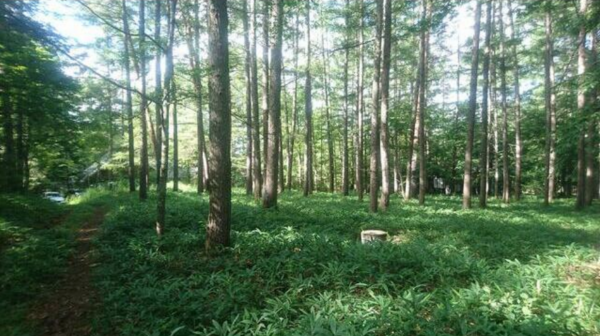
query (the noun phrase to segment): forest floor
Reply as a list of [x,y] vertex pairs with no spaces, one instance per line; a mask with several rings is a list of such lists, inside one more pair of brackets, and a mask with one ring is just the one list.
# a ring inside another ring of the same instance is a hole
[[[208,195],[198,196],[191,189],[183,192],[169,193],[166,234],[159,240],[153,229],[156,195],[151,193],[149,201],[139,202],[137,195],[125,192],[92,190],[67,207],[71,213],[56,229],[83,223],[94,226],[106,212],[103,223],[92,242],[92,254],[85,282],[98,304],[81,304],[91,319],[91,335],[345,335],[600,335],[600,250],[600,208],[597,204],[582,212],[574,211],[573,200],[559,200],[550,207],[543,207],[539,198],[527,197],[521,202],[506,205],[492,199],[488,209],[461,210],[460,197],[429,196],[425,207],[393,197],[389,212],[369,214],[367,202],[360,203],[355,197],[318,193],[307,198],[296,192],[287,192],[280,196],[279,209],[265,211],[250,197],[238,190],[233,193],[232,246],[209,258],[203,251],[204,229],[208,208]],[[15,238],[2,238],[7,231],[0,224],[0,261],[11,266],[0,277],[0,285],[11,295],[0,294],[0,335],[31,335],[17,321],[25,314],[2,315],[7,309],[4,300],[26,297],[33,303],[52,296],[51,287],[40,287],[52,272],[69,276],[68,256],[79,249],[89,252],[90,245],[78,248],[76,228],[57,246],[70,246],[70,252],[56,256],[51,247],[44,248],[45,254],[37,254],[37,249],[23,249],[23,254],[12,255]],[[363,245],[358,240],[362,229],[382,229],[390,234],[389,242]],[[31,269],[48,273],[41,278]],[[31,235],[37,230],[29,230],[21,235]]]
[[77,231],[77,247],[70,259],[66,275],[52,289],[50,294],[34,306],[28,317],[33,323],[37,325],[39,334],[46,336],[85,336],[91,334],[91,314],[97,301],[97,294],[91,282],[92,254],[92,239],[98,231],[99,225],[103,222],[106,209],[97,208],[92,215]]

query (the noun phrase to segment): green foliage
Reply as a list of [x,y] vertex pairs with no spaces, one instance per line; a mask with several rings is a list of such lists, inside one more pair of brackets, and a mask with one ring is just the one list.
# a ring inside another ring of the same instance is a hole
[[[411,202],[402,204],[395,200],[388,213],[372,215],[367,212],[366,206],[352,198],[320,193],[306,199],[297,193],[286,193],[280,200],[279,210],[265,211],[255,206],[254,201],[238,192],[234,195],[233,220],[234,245],[211,258],[203,253],[204,226],[207,215],[207,199],[191,193],[172,193],[168,200],[168,232],[158,240],[153,230],[155,208],[153,198],[141,204],[134,195],[124,194],[115,199],[120,206],[108,216],[98,241],[100,265],[94,275],[104,302],[94,325],[101,334],[140,335],[390,335],[591,335],[598,334],[600,315],[594,304],[600,297],[596,276],[598,271],[596,244],[600,236],[597,207],[581,213],[575,212],[564,202],[543,210],[533,197],[509,208],[492,201],[487,210],[461,211],[458,198],[435,197],[425,209]],[[362,246],[358,241],[360,229],[379,228],[389,232],[391,242]]]

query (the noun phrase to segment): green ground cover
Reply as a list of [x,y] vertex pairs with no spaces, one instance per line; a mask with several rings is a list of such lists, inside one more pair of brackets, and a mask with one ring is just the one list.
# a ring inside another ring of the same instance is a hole
[[[103,301],[94,323],[95,332],[106,335],[395,335],[598,335],[600,331],[600,270],[598,245],[600,241],[600,209],[596,206],[582,212],[574,211],[571,200],[560,200],[550,208],[543,208],[540,200],[531,198],[506,207],[493,200],[487,210],[462,211],[459,198],[433,197],[423,207],[394,198],[388,213],[368,214],[366,203],[360,203],[354,198],[320,193],[305,199],[300,193],[286,193],[281,197],[279,210],[266,211],[255,205],[252,198],[236,191],[233,202],[233,246],[212,257],[203,253],[204,226],[207,215],[207,197],[184,192],[169,194],[167,234],[159,240],[154,233],[155,195],[143,204],[135,196],[122,193],[115,197],[115,210],[109,213],[96,242],[99,265],[96,269],[95,280]],[[390,243],[362,245],[358,242],[360,229],[385,229],[392,236]]]

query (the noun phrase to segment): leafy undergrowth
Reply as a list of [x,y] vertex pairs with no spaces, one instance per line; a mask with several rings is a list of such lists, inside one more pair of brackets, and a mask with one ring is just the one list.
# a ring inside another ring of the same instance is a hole
[[[156,238],[153,228],[155,196],[143,204],[129,194],[118,196],[119,208],[108,215],[98,241],[100,266],[96,270],[95,278],[104,302],[95,319],[95,331],[108,335],[413,335],[598,335],[600,331],[600,268],[596,246],[600,240],[599,208],[595,207],[586,212],[574,212],[571,201],[561,201],[549,208],[543,208],[538,200],[530,199],[505,207],[492,200],[488,210],[462,211],[459,198],[434,197],[424,207],[394,199],[388,213],[372,215],[367,212],[367,204],[350,198],[320,193],[305,199],[298,193],[286,193],[281,197],[279,210],[265,211],[256,206],[251,198],[234,192],[232,225],[234,245],[211,259],[203,253],[204,226],[207,215],[207,196],[200,197],[192,193],[173,193],[169,195],[167,232],[162,239]],[[359,231],[365,228],[379,228],[390,232],[392,242],[364,246],[358,242]]]
[[66,270],[67,261],[73,250],[76,228],[93,214],[95,207],[106,202],[109,196],[106,192],[93,192],[93,196],[86,196],[85,203],[78,199],[64,205],[58,205],[34,195],[0,195],[0,335],[28,335],[35,334],[35,327],[28,323],[26,317],[30,306],[48,291],[47,290],[59,280]]

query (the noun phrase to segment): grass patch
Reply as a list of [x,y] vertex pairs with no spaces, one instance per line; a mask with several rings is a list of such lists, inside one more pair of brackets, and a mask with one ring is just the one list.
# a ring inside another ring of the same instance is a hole
[[[366,203],[360,203],[354,198],[320,193],[305,199],[298,193],[285,193],[280,199],[279,210],[264,211],[240,191],[234,193],[232,226],[234,245],[212,259],[203,254],[204,226],[207,216],[207,196],[200,197],[192,193],[170,193],[168,199],[167,232],[161,240],[154,234],[155,194],[142,204],[133,195],[121,194],[115,198],[115,210],[108,214],[97,242],[100,264],[94,275],[103,301],[95,320],[95,331],[107,335],[391,335],[597,335],[600,331],[600,313],[596,305],[600,300],[598,252],[597,245],[600,240],[600,209],[595,207],[583,212],[575,212],[570,201],[561,201],[549,208],[542,207],[539,200],[531,198],[507,207],[493,200],[487,210],[462,211],[459,198],[431,197],[425,207],[393,199],[388,213],[368,214]],[[362,245],[358,242],[360,229],[384,229],[396,238],[393,243]]]

